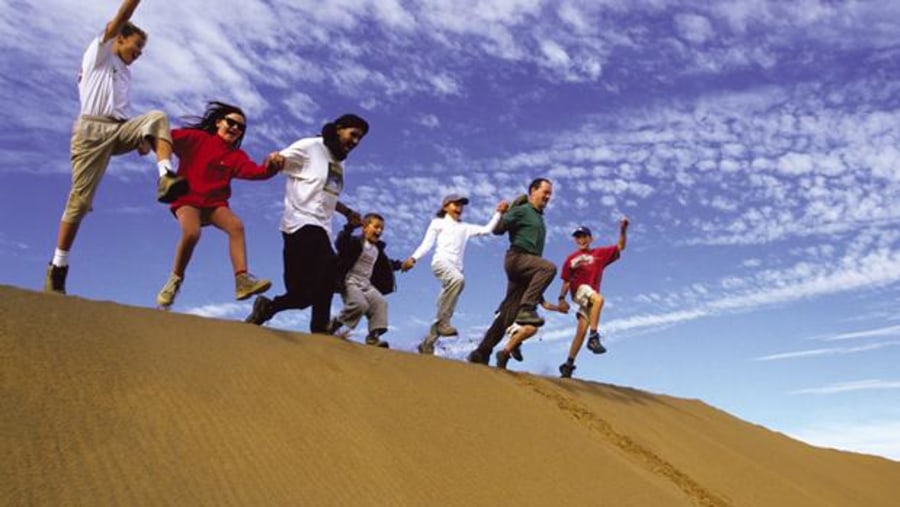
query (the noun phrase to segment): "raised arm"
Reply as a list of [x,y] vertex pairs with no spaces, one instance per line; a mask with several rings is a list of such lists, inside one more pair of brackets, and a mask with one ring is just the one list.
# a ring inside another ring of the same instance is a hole
[[362,225],[362,218],[360,214],[343,203],[344,202],[339,201],[336,205],[336,211],[346,217],[349,223],[355,227],[361,225]]
[[102,43],[105,43],[117,36],[120,32],[125,23],[129,21],[141,0],[124,0],[122,4],[113,19],[107,23]]
[[620,224],[620,229],[618,243],[617,245],[620,252],[624,250],[626,246],[627,240],[627,230],[629,222],[627,217],[622,217]]

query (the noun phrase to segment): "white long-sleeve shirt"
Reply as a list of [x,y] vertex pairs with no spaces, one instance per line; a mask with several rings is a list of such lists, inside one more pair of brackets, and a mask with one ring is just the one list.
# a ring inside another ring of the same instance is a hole
[[449,263],[461,271],[463,270],[463,258],[467,241],[472,237],[490,234],[499,221],[502,215],[496,211],[487,224],[480,226],[456,221],[448,215],[438,218],[434,218],[429,225],[422,242],[411,256],[417,262],[436,244],[435,252],[432,259],[432,264],[441,261]]

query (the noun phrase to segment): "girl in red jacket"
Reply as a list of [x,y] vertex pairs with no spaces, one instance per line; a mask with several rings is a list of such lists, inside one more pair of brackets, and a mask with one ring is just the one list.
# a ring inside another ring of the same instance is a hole
[[161,309],[168,309],[173,303],[183,281],[185,272],[195,246],[199,240],[202,227],[211,224],[226,233],[229,238],[229,251],[235,275],[236,297],[240,301],[266,291],[271,285],[270,280],[258,279],[247,271],[246,251],[243,222],[228,208],[228,199],[231,194],[230,182],[233,178],[257,180],[270,178],[283,168],[284,159],[277,151],[269,154],[261,165],[256,165],[240,147],[246,130],[246,117],[240,108],[220,102],[209,102],[203,116],[183,128],[172,130],[173,150],[179,159],[178,174],[188,180],[189,192],[172,203],[171,210],[177,219],[181,229],[181,237],[177,246],[172,274],[157,296],[157,303]]

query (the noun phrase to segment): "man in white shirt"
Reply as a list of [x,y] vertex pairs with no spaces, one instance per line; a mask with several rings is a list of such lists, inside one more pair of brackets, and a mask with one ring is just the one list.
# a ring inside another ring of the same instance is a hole
[[283,253],[285,294],[270,299],[259,295],[246,322],[261,325],[283,310],[312,308],[310,332],[328,333],[331,305],[337,274],[336,255],[332,246],[332,217],[336,211],[348,217],[351,222],[361,223],[360,215],[338,201],[344,182],[343,161],[369,131],[369,125],[365,120],[353,114],[345,114],[322,127],[322,136],[300,139],[280,152],[286,159],[282,172],[286,177],[284,209],[280,227],[284,241]]
[[431,267],[436,278],[441,282],[442,290],[437,301],[437,312],[435,321],[426,337],[418,347],[419,353],[432,354],[437,340],[440,336],[457,336],[459,331],[450,323],[457,303],[465,284],[463,273],[463,260],[466,244],[470,238],[490,234],[499,222],[502,214],[510,207],[505,200],[498,203],[496,210],[489,222],[482,226],[460,222],[464,208],[469,202],[468,198],[455,194],[450,194],[444,198],[441,207],[427,229],[421,244],[403,264],[404,269],[410,269],[436,244],[435,252],[432,258]]
[[137,150],[142,156],[152,148],[156,153],[159,176],[157,197],[160,202],[171,202],[188,191],[186,180],[175,176],[170,160],[172,148],[168,118],[162,111],[154,111],[129,119],[129,96],[131,77],[129,66],[141,56],[148,35],[129,21],[140,0],[125,0],[114,17],[91,43],[84,53],[79,79],[80,114],[73,128],[71,143],[71,155],[73,171],[71,188],[59,228],[56,249],[45,278],[45,291],[65,294],[65,283],[68,270],[68,258],[82,219],[91,209],[93,198],[112,156]]

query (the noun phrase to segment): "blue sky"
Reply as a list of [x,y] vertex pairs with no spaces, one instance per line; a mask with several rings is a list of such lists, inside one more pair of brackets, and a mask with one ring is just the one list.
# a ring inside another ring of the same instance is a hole
[[[347,111],[369,118],[373,130],[348,160],[345,201],[357,209],[385,214],[388,253],[403,259],[415,249],[444,193],[461,192],[471,197],[464,220],[485,223],[498,200],[515,198],[534,176],[550,177],[556,190],[545,217],[550,230],[545,256],[559,264],[574,247],[568,233],[579,223],[594,229],[596,245],[614,243],[620,215],[631,219],[629,247],[603,278],[607,303],[601,324],[610,352],[599,358],[583,351],[575,376],[702,400],[743,418],[815,444],[900,458],[900,121],[899,49],[900,4],[889,2],[715,2],[515,0],[499,1],[184,1],[141,4],[133,20],[151,34],[145,53],[133,67],[132,111],[161,108],[174,117],[199,113],[207,99],[241,104],[250,120],[244,147],[255,159],[318,131],[322,123]],[[5,112],[0,136],[0,283],[40,289],[69,184],[68,137],[78,106],[75,78],[83,49],[119,7],[116,1],[6,1],[0,11],[0,91]],[[156,171],[151,159],[128,155],[114,160],[73,249],[68,287],[72,295],[150,307],[170,270],[179,228],[165,207],[154,202]],[[507,239],[491,237],[470,243],[466,260],[467,285],[455,318],[462,337],[446,342],[438,354],[459,359],[479,340],[505,290],[502,259]],[[266,182],[236,182],[231,205],[246,223],[251,271],[276,281],[271,295],[282,292],[281,238],[278,229],[284,181],[278,176]],[[206,229],[173,311],[242,320],[250,302],[235,302],[224,234]],[[399,291],[390,298],[392,347],[411,351],[429,326],[439,285],[424,262],[399,278]],[[575,317],[551,313],[541,335],[525,345],[526,362],[511,367],[555,376],[572,336]],[[307,312],[286,312],[270,324],[287,329],[308,330]],[[547,294],[557,296],[558,279]]]

